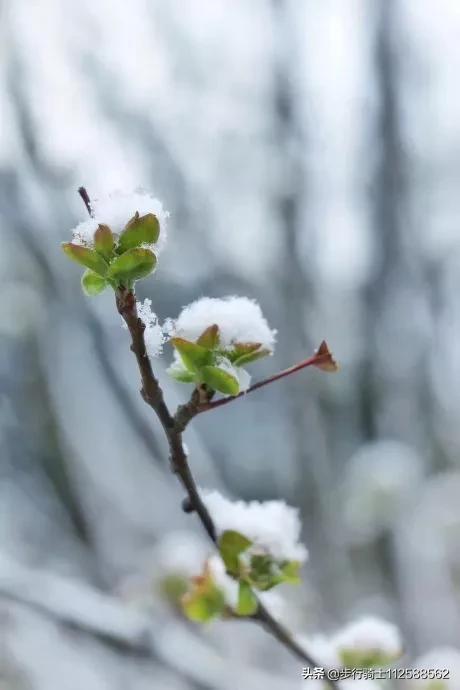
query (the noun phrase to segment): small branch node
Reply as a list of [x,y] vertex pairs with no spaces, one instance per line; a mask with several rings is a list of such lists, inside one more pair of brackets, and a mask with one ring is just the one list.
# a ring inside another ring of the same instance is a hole
[[185,497],[182,501],[182,509],[184,512],[189,514],[194,512],[195,510],[194,506],[193,506],[189,497]]

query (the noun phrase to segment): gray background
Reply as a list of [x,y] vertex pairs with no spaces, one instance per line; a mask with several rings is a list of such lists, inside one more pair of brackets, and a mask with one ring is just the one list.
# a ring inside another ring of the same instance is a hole
[[[75,188],[84,183],[90,194],[140,186],[153,191],[170,211],[169,241],[155,276],[138,287],[161,317],[175,316],[183,305],[202,295],[242,294],[257,298],[272,327],[279,328],[276,356],[251,367],[256,379],[304,358],[326,337],[342,368],[335,377],[309,370],[198,419],[186,438],[198,483],[247,499],[281,497],[300,507],[310,558],[301,588],[286,590],[285,621],[300,635],[330,630],[364,612],[385,616],[401,625],[410,657],[442,644],[455,644],[460,635],[460,474],[458,470],[460,442],[460,301],[460,102],[458,94],[460,10],[453,0],[273,0],[71,1],[5,0],[1,3],[0,151],[0,688],[80,690],[167,688],[301,688],[300,664],[253,625],[230,623],[200,629],[185,623],[157,596],[151,583],[160,568],[158,545],[177,528],[200,534],[196,520],[180,512],[181,491],[168,472],[164,442],[157,424],[138,395],[138,375],[110,293],[90,301],[79,292],[80,270],[64,258],[58,245],[85,213]],[[190,392],[163,374],[172,354],[154,364],[172,406]]]

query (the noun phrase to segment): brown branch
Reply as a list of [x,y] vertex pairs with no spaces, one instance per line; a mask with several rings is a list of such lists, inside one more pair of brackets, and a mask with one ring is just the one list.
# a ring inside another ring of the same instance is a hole
[[[179,478],[187,494],[187,512],[196,512],[211,541],[217,546],[217,533],[212,519],[200,495],[189,465],[182,441],[182,433],[192,418],[201,411],[203,405],[210,404],[201,402],[203,392],[199,388],[195,390],[189,403],[180,406],[173,417],[165,402],[161,388],[153,372],[146,348],[144,336],[145,326],[137,314],[136,299],[133,291],[121,289],[116,292],[117,309],[127,325],[132,340],[131,349],[136,358],[142,381],[141,394],[144,400],[155,412],[165,432],[169,446],[171,469]],[[258,609],[251,619],[262,624],[268,632],[309,667],[322,667],[320,663],[314,659],[298,645],[289,632],[274,618],[257,597]],[[294,372],[287,370],[271,378],[275,380]],[[267,380],[254,386],[253,390],[272,381]],[[310,365],[303,363],[295,368],[297,370]],[[334,681],[326,680],[333,688]],[[310,363],[314,364],[315,356]]]
[[212,520],[200,496],[189,467],[182,440],[182,432],[194,414],[194,405],[192,401],[188,406],[182,406],[178,411],[178,419],[172,416],[164,400],[161,388],[152,370],[151,364],[146,349],[144,335],[145,326],[137,314],[136,299],[132,290],[117,290],[116,297],[117,309],[127,325],[132,340],[131,349],[136,358],[142,381],[141,395],[146,403],[154,410],[162,426],[168,441],[170,456],[170,463],[172,471],[179,477],[188,496],[190,503],[198,515],[210,538],[216,542],[216,533]]
[[94,217],[94,213],[89,195],[85,187],[81,186],[78,190],[78,192],[82,199],[84,203],[90,217],[92,218]]

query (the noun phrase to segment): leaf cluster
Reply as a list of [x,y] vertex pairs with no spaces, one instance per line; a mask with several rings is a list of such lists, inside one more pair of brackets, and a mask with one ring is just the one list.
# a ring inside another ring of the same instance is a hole
[[178,382],[186,383],[205,384],[212,390],[233,396],[240,392],[240,382],[234,373],[239,368],[270,354],[269,350],[262,347],[261,343],[234,343],[231,348],[224,348],[221,343],[220,331],[217,324],[213,324],[206,329],[195,342],[179,337],[172,338],[171,343],[179,356],[180,366],[171,366],[169,372]]
[[160,225],[157,217],[151,213],[141,216],[136,212],[120,234],[113,233],[110,227],[104,224],[99,224],[94,234],[92,247],[82,245],[71,242],[63,243],[62,248],[66,255],[72,260],[86,268],[81,280],[83,290],[88,295],[93,296],[99,294],[108,286],[112,286],[114,290],[121,288],[131,289],[136,281],[151,274],[156,267],[157,259],[151,248],[158,240],[160,232]]
[[[252,541],[238,531],[228,530],[222,533],[218,543],[219,551],[228,575],[238,582],[238,596],[236,606],[230,613],[240,616],[252,616],[257,612],[258,604],[254,590],[266,591],[282,583],[295,584],[300,582],[299,572],[300,564],[296,561],[277,561],[270,553],[260,553],[251,549],[254,545]],[[225,600],[225,595],[215,581],[209,568],[206,567],[203,575],[192,579],[192,587],[182,598],[183,610],[187,617],[194,621],[205,622],[217,617],[228,615],[229,607]]]

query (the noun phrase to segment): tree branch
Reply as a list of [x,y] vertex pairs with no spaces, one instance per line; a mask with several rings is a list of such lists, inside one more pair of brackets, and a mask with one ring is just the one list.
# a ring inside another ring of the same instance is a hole
[[325,341],[323,341],[317,351],[312,357],[254,384],[247,389],[234,396],[230,396],[213,401],[203,403],[198,406],[197,413],[200,413],[220,407],[247,395],[252,392],[281,379],[297,372],[305,368],[312,366],[328,371],[336,371],[338,367],[329,350]]
[[179,407],[177,419],[172,416],[164,400],[162,390],[152,370],[151,364],[146,349],[144,335],[145,326],[137,314],[136,299],[133,292],[125,289],[117,291],[116,298],[117,309],[127,325],[132,340],[131,349],[136,358],[142,381],[141,395],[146,403],[154,410],[162,426],[168,441],[170,456],[171,470],[178,475],[189,498],[190,503],[199,516],[202,523],[212,541],[216,542],[216,532],[211,518],[200,496],[189,467],[182,441],[182,432],[195,413],[193,401],[187,406]]
[[[170,412],[164,400],[163,393],[158,381],[154,375],[146,349],[144,334],[145,326],[138,315],[135,296],[132,291],[124,289],[116,292],[117,309],[127,325],[132,340],[131,349],[136,358],[142,381],[141,394],[144,400],[155,412],[165,432],[169,446],[171,469],[179,478],[187,494],[187,512],[196,512],[211,541],[217,546],[217,532],[212,519],[200,495],[190,468],[182,440],[182,433],[194,416],[205,409],[210,409],[211,402],[201,402],[201,395],[199,387],[195,390],[189,403],[179,406],[174,417]],[[299,659],[311,667],[321,667],[320,663],[314,659],[297,644],[290,633],[274,618],[257,597],[258,609],[251,619],[262,624],[277,640]],[[257,384],[249,390],[253,390],[308,366],[322,363],[326,355],[318,353],[313,358]],[[235,398],[230,398],[213,404],[217,406]],[[336,682],[326,679],[333,688]]]

